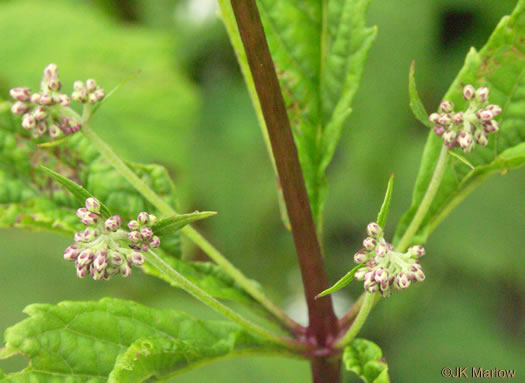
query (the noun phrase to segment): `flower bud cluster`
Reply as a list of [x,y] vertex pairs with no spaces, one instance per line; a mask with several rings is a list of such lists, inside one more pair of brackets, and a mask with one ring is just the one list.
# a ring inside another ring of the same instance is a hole
[[449,101],[444,101],[440,104],[439,113],[433,113],[429,116],[429,120],[435,124],[434,131],[437,135],[442,137],[445,144],[450,148],[458,146],[466,153],[472,152],[475,143],[485,147],[488,143],[488,134],[499,131],[499,125],[494,118],[501,113],[501,107],[497,105],[493,104],[488,105],[489,89],[486,87],[482,87],[476,90],[472,85],[466,85],[463,90],[463,96],[469,103],[467,110],[463,112],[454,112],[454,104]]
[[88,79],[85,83],[81,81],[74,81],[74,90],[72,94],[72,100],[83,103],[89,102],[89,103],[93,104],[102,100],[105,96],[105,92],[103,88],[96,84],[96,81],[93,79]]
[[[120,216],[112,216],[105,220],[100,212],[100,202],[95,198],[87,198],[84,208],[78,209],[76,214],[82,223],[87,226],[85,230],[76,233],[74,238],[75,243],[64,251],[64,259],[75,262],[78,277],[82,278],[89,273],[95,280],[108,279],[112,276],[120,273],[124,277],[131,275],[132,266],[140,267],[145,263],[145,258],[129,239],[129,233],[121,228],[123,222]],[[155,236],[159,244],[160,240]]]
[[156,236],[153,235],[153,231],[151,227],[157,223],[157,217],[146,212],[142,212],[138,214],[137,220],[133,220],[128,223],[128,227],[130,231],[128,235],[128,238],[130,242],[129,246],[134,249],[143,251],[147,251],[151,248],[157,248],[160,244],[160,239]]
[[410,247],[406,253],[395,252],[392,245],[384,240],[383,232],[380,226],[376,223],[372,222],[367,227],[368,236],[363,242],[364,248],[358,251],[354,256],[354,262],[366,265],[358,270],[353,277],[357,280],[364,281],[364,289],[370,293],[380,292],[383,297],[389,297],[392,293],[392,287],[397,290],[407,289],[412,282],[422,281],[426,278],[418,259],[425,254],[425,250],[422,246],[418,245]]
[[[59,78],[57,65],[52,63],[47,66],[44,70],[39,92],[34,92],[28,87],[18,87],[10,90],[10,95],[15,101],[10,109],[13,114],[22,115],[22,127],[30,132],[34,138],[39,138],[46,134],[55,139],[78,132],[82,127],[79,116],[70,107],[71,99],[65,94],[60,92],[62,85]],[[75,90],[71,98],[76,101],[95,103],[103,99],[105,95],[104,90],[96,84],[95,80],[90,79],[83,83],[79,81],[75,82]]]
[[30,89],[26,87],[19,87],[10,90],[10,95],[16,102],[12,105],[11,110],[13,114],[22,115],[22,127],[27,130],[31,131],[33,137],[38,138],[47,133],[51,138],[55,139],[79,131],[81,127],[80,123],[69,111],[70,99],[67,95],[60,92],[62,86],[58,76],[58,69],[56,64],[49,64],[44,71],[41,83],[41,88],[39,92],[34,92]]

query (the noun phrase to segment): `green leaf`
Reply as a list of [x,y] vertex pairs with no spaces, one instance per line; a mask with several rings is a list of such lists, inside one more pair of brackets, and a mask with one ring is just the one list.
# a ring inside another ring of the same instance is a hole
[[330,288],[325,290],[319,294],[315,297],[317,299],[326,295],[331,294],[341,289],[353,281],[354,274],[361,268],[365,266],[364,264],[360,264],[356,266],[338,281]]
[[415,79],[415,61],[413,61],[410,67],[409,74],[409,95],[410,99],[409,103],[411,110],[416,118],[418,120],[424,125],[430,128],[434,127],[428,118],[428,115],[422,102],[417,91]]
[[[467,106],[462,94],[463,85],[471,84],[476,88],[486,85],[490,90],[489,102],[502,106],[503,110],[499,117],[500,131],[490,136],[487,148],[478,146],[469,154],[459,153],[475,168],[473,169],[458,161],[449,161],[442,183],[419,229],[414,237],[413,242],[423,243],[435,227],[478,185],[489,176],[498,172],[504,174],[510,169],[518,168],[525,163],[524,143],[525,137],[525,0],[520,0],[511,16],[504,17],[500,22],[484,47],[478,52],[472,48],[468,54],[463,67],[443,98],[456,104],[456,110],[462,110]],[[399,223],[394,240],[394,245],[401,238],[413,217],[422,199],[431,179],[442,145],[442,140],[431,132],[427,141],[413,194],[411,206]]]
[[160,236],[176,232],[185,226],[195,221],[199,220],[204,219],[217,214],[216,212],[193,212],[193,213],[177,215],[159,220],[152,228],[156,235]]
[[387,218],[390,208],[393,191],[394,175],[392,174],[389,179],[384,199],[377,218],[377,223],[383,230],[386,224]]
[[[278,73],[302,166],[313,215],[319,230],[322,225],[322,213],[327,191],[325,171],[333,156],[344,123],[351,111],[351,104],[358,87],[368,53],[376,34],[376,29],[366,27],[365,15],[370,0],[329,0],[323,1],[261,0],[257,2],[274,62]],[[235,47],[253,99],[253,87],[250,76],[246,74],[245,55],[240,46],[236,28],[231,25],[231,10],[227,2],[221,0],[220,5],[230,37]],[[255,102],[256,111],[260,106]]]
[[343,362],[346,370],[354,372],[357,375],[366,383],[389,383],[390,381],[388,374],[388,366],[383,358],[381,349],[374,343],[365,339],[357,338],[352,341],[352,343],[344,349]]
[[251,335],[233,323],[216,321],[201,321],[181,312],[149,308],[130,301],[106,298],[96,302],[62,302],[57,305],[37,304],[30,305],[24,310],[30,317],[5,331],[4,337],[10,351],[16,350],[30,359],[30,365],[24,370],[6,375],[0,379],[1,383],[35,382],[141,382],[151,377],[160,378],[180,373],[212,361],[245,353],[278,353],[284,351]]
[[[94,197],[91,193],[79,185],[67,178],[44,166],[41,166],[40,169],[45,173],[62,185],[69,191],[73,194],[73,195],[78,201],[81,207],[85,203],[86,199]],[[100,210],[104,217],[108,218],[113,215],[104,204],[99,200],[100,206]]]

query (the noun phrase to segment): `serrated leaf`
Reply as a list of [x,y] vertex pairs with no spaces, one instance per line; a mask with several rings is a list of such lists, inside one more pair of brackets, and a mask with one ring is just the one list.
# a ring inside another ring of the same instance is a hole
[[343,362],[346,370],[354,372],[357,375],[366,383],[389,383],[390,381],[388,374],[388,366],[383,358],[381,349],[374,343],[365,339],[357,338],[353,340],[351,344],[344,349],[343,358]]
[[96,302],[62,302],[57,305],[37,304],[30,305],[24,310],[30,317],[6,330],[4,337],[9,347],[28,357],[31,363],[26,369],[1,377],[0,382],[9,383],[34,381],[43,382],[87,382],[94,383],[110,381],[140,382],[150,377],[159,378],[167,374],[179,373],[208,362],[245,352],[262,353],[283,351],[251,335],[232,322],[202,321],[182,312],[149,308],[130,301],[106,298]]
[[410,67],[409,74],[409,103],[411,110],[416,118],[418,120],[424,125],[430,128],[434,127],[428,118],[428,115],[422,102],[417,91],[415,79],[415,61],[413,61]]
[[365,266],[364,264],[360,264],[356,266],[346,274],[330,288],[325,290],[319,294],[315,297],[317,299],[326,295],[331,294],[341,289],[346,286],[353,281],[355,273],[361,268]]
[[[456,110],[463,110],[466,105],[462,95],[462,89],[465,84],[471,84],[476,88],[487,86],[490,90],[489,102],[500,106],[504,109],[499,117],[500,131],[490,136],[487,148],[478,146],[469,154],[460,153],[476,169],[472,169],[459,162],[449,161],[440,187],[419,229],[414,237],[413,242],[423,243],[434,228],[483,180],[499,171],[503,174],[510,170],[524,165],[523,145],[525,138],[525,0],[520,0],[511,16],[504,17],[500,22],[484,47],[478,52],[472,48],[468,54],[463,67],[443,98],[456,104]],[[397,228],[394,243],[398,242],[411,221],[428,186],[442,146],[442,140],[431,132],[427,141],[413,194],[411,207],[402,218]]]
[[390,207],[393,191],[394,175],[392,174],[389,179],[389,180],[385,194],[384,200],[379,211],[377,219],[377,223],[380,227],[384,229],[387,219]]
[[[325,171],[333,156],[343,125],[351,110],[350,106],[357,90],[369,49],[376,35],[376,29],[366,27],[365,15],[370,0],[328,0],[323,2],[315,0],[304,1],[286,0],[261,0],[257,2],[274,62],[276,67],[292,127],[305,179],[313,215],[319,230],[322,223],[322,213],[327,191]],[[236,50],[253,98],[253,86],[251,78],[246,72],[245,55],[241,50],[236,28],[230,25],[232,19],[229,4],[221,0],[220,4],[227,28]],[[255,102],[256,111],[260,106]]]
[[[40,169],[67,189],[77,200],[82,207],[86,200],[86,199],[95,197],[91,193],[79,185],[69,179],[54,171],[44,166],[41,166]],[[108,218],[112,215],[108,208],[99,200],[100,206],[100,211],[104,217]]]
[[194,212],[187,214],[182,214],[162,219],[157,222],[152,228],[155,234],[161,236],[173,233],[179,230],[185,226],[195,221],[204,219],[212,216],[218,214],[215,212]]

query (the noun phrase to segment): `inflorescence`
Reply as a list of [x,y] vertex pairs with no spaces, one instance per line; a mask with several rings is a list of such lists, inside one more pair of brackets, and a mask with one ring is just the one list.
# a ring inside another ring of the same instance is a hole
[[392,245],[384,240],[383,229],[376,223],[372,222],[367,227],[367,232],[369,236],[363,242],[364,248],[358,251],[354,256],[354,261],[359,264],[364,264],[365,266],[357,270],[354,277],[357,280],[364,281],[364,287],[367,292],[372,293],[380,292],[383,297],[389,297],[392,293],[392,285],[395,289],[400,290],[408,288],[411,282],[424,281],[425,275],[420,264],[419,258],[425,254],[425,249],[420,245],[410,247],[406,253],[395,252]]
[[435,123],[434,131],[437,135],[442,137],[445,144],[450,148],[458,146],[466,153],[472,152],[475,143],[485,147],[488,142],[488,134],[497,132],[500,126],[494,118],[501,113],[501,107],[497,105],[493,104],[488,105],[489,89],[486,87],[482,87],[476,90],[472,85],[466,85],[463,90],[463,96],[469,103],[467,110],[463,112],[454,112],[454,104],[450,101],[444,101],[440,104],[439,113],[432,113],[429,117],[430,122]]
[[84,103],[88,102],[93,104],[102,100],[106,93],[92,78],[85,82],[75,81],[71,100],[65,93],[60,93],[62,85],[58,76],[58,69],[56,64],[49,64],[44,71],[39,92],[33,92],[29,87],[18,87],[10,90],[10,95],[15,101],[11,108],[12,114],[22,115],[22,127],[30,132],[34,138],[39,138],[47,133],[53,139],[78,132],[82,127],[80,117],[69,107],[72,100]]
[[[160,239],[154,235],[151,226],[158,222],[156,217],[144,212],[140,213],[136,221],[130,221],[128,227],[134,231],[129,232],[121,228],[122,220],[120,216],[112,216],[105,220],[100,212],[100,202],[95,198],[87,198],[84,208],[78,209],[76,213],[80,221],[88,228],[75,234],[75,243],[64,251],[64,260],[75,261],[78,278],[82,278],[89,273],[95,280],[108,279],[112,276],[120,273],[124,277],[131,275],[132,266],[141,267],[146,260],[141,252],[160,246]],[[140,228],[140,232],[133,228]]]

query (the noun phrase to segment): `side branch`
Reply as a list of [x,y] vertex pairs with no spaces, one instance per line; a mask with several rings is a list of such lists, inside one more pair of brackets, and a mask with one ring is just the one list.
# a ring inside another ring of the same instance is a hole
[[255,0],[230,0],[236,19],[268,131],[272,149],[292,229],[296,249],[302,275],[309,315],[308,337],[320,347],[330,345],[337,333],[337,320],[334,313],[331,298],[327,296],[315,301],[315,296],[329,287],[325,271],[320,247],[317,236],[302,172],[284,101]]

